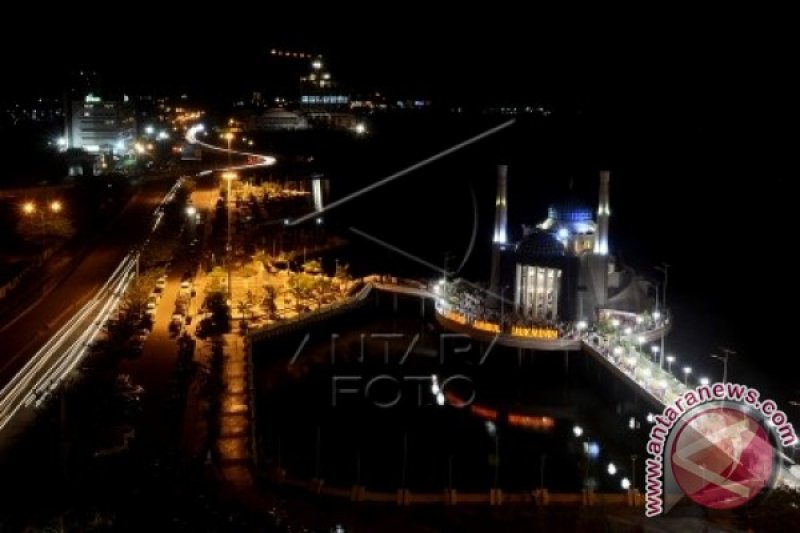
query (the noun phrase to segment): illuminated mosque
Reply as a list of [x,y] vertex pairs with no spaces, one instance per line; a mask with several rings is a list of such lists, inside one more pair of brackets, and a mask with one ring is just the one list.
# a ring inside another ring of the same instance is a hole
[[536,320],[593,320],[603,311],[617,314],[640,313],[652,306],[647,295],[649,284],[628,268],[620,269],[609,251],[609,220],[611,213],[609,196],[610,172],[602,171],[599,176],[599,198],[596,210],[572,198],[549,205],[546,219],[533,227],[523,226],[522,237],[518,242],[511,242],[508,237],[507,186],[507,165],[499,165],[497,180],[496,213],[493,240],[490,292],[510,303],[513,293],[513,311],[518,317]]

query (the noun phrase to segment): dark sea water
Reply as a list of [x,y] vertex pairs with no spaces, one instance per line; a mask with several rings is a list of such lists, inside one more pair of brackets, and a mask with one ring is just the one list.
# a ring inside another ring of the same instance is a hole
[[[585,476],[600,490],[619,490],[621,476],[631,477],[630,454],[644,448],[647,406],[623,387],[619,387],[584,354],[571,353],[567,362],[561,352],[528,353],[520,360],[516,350],[495,347],[484,359],[486,347],[476,345],[467,353],[454,353],[463,344],[443,339],[428,304],[425,318],[420,318],[420,304],[413,299],[401,299],[395,312],[391,297],[385,295],[355,311],[308,330],[308,342],[303,331],[262,342],[254,348],[260,465],[285,468],[293,478],[323,477],[329,485],[348,486],[360,481],[371,490],[394,490],[402,485],[405,446],[405,484],[413,490],[438,491],[448,486],[451,463],[453,486],[463,491],[483,491],[495,485],[495,474],[504,490],[532,490],[540,485],[542,455],[545,463],[545,485],[553,491],[579,491]],[[436,403],[429,376],[436,374],[440,383],[455,375],[446,390],[466,399],[474,394],[473,405],[498,412],[494,425],[468,408]],[[554,426],[543,430],[514,427],[506,423],[508,413],[553,419]],[[587,462],[584,445],[597,446],[598,455]],[[615,477],[606,473],[609,461],[620,470]],[[632,416],[641,422],[637,430],[627,427]],[[572,430],[577,425],[584,430],[579,439]],[[416,334],[419,338],[404,358]],[[501,460],[495,473],[497,451]],[[379,336],[392,335],[388,342]]]

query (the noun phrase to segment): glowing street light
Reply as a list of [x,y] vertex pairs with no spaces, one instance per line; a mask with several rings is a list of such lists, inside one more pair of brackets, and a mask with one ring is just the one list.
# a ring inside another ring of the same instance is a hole
[[658,311],[654,311],[652,316],[655,321],[658,321],[661,317],[661,313]]
[[575,437],[580,438],[583,434],[583,429],[580,425],[575,425],[573,428],[573,433]]
[[232,158],[231,145],[232,141],[236,136],[231,132],[227,132],[222,135],[223,139],[227,140],[227,145],[228,161],[229,167],[232,163]]
[[357,123],[354,128],[355,133],[359,135],[364,135],[367,131],[366,125],[363,123]]
[[45,245],[46,227],[46,215],[47,211],[54,213],[58,213],[62,211],[63,205],[61,201],[57,200],[53,200],[49,203],[48,203],[46,208],[38,209],[36,205],[33,201],[27,201],[22,206],[22,211],[25,216],[32,216],[38,212],[40,219],[40,225],[41,255],[41,261],[44,262],[46,251]]
[[666,356],[666,358],[668,366],[668,372],[671,372],[671,366],[674,361],[675,363],[675,357],[671,355]]
[[660,350],[659,346],[655,345],[651,346],[651,351],[653,355],[654,362]]
[[710,381],[708,377],[702,377],[699,379],[699,383],[704,386],[705,386],[709,385]]
[[631,488],[631,484],[630,480],[626,477],[622,477],[620,485],[623,490],[628,490]]
[[692,372],[692,368],[688,366],[682,368],[684,375],[684,385],[688,384],[688,377],[691,372]]
[[190,205],[186,207],[186,214],[192,217],[196,215],[197,211],[196,207]]
[[221,177],[227,182],[226,207],[227,228],[226,243],[226,254],[228,290],[229,297],[231,293],[231,254],[232,250],[231,233],[231,185],[234,180],[238,178],[238,173],[231,171],[227,171],[222,173]]
[[617,469],[614,463],[612,462],[608,464],[607,470],[608,474],[612,476],[616,475],[617,471]]

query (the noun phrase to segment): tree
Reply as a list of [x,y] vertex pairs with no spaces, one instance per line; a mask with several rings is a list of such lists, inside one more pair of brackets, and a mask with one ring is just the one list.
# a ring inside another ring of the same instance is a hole
[[336,270],[334,276],[338,282],[340,290],[343,294],[346,291],[347,285],[351,278],[348,264],[341,265],[337,263]]
[[265,292],[265,297],[262,304],[266,310],[269,318],[274,319],[277,315],[277,308],[276,299],[278,298],[279,292],[277,287],[271,284],[267,284],[264,286]]
[[216,292],[224,292],[226,288],[226,272],[220,267],[216,265],[208,275],[208,283],[206,291],[211,293]]
[[322,304],[326,296],[332,292],[333,288],[333,280],[326,276],[320,276],[315,279],[315,291],[317,296],[316,298],[318,305],[318,309]]
[[149,269],[142,272],[131,282],[124,296],[122,309],[123,307],[126,317],[135,320],[139,320],[145,312],[149,297],[156,285],[158,278],[164,274],[164,269]]
[[22,239],[31,241],[57,239],[69,239],[74,235],[75,230],[71,221],[62,213],[56,213],[48,211],[45,215],[34,213],[22,216],[19,220],[17,226],[17,233]]
[[310,297],[314,287],[314,278],[306,273],[292,274],[289,280],[289,285],[290,291],[296,299],[296,309],[299,313],[302,309],[302,301]]
[[168,238],[163,235],[159,235],[153,238],[143,250],[140,257],[140,264],[146,268],[155,265],[164,263],[172,259],[176,243],[174,238]]
[[230,331],[230,310],[225,295],[221,292],[212,292],[207,296],[205,305],[212,314],[211,319],[213,328],[215,333],[224,333]]
[[302,268],[303,272],[311,274],[316,274],[322,272],[322,267],[320,261],[311,259],[303,263]]

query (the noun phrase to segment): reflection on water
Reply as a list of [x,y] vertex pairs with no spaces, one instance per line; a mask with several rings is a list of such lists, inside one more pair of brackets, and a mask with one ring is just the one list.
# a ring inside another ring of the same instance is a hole
[[[631,454],[644,451],[647,407],[636,403],[633,395],[581,353],[540,352],[533,354],[496,346],[492,348],[441,331],[428,308],[422,319],[418,299],[401,300],[396,312],[390,296],[383,295],[351,313],[305,331],[266,340],[254,346],[259,459],[262,468],[284,467],[292,477],[324,479],[327,485],[349,486],[358,482],[374,490],[393,490],[404,484],[412,490],[440,490],[451,484],[461,491],[484,491],[498,483],[504,490],[529,490],[539,487],[544,463],[544,484],[552,491],[577,491],[586,481],[601,490],[620,490],[620,478],[630,476]],[[608,462],[615,463],[615,475],[608,474]]]

